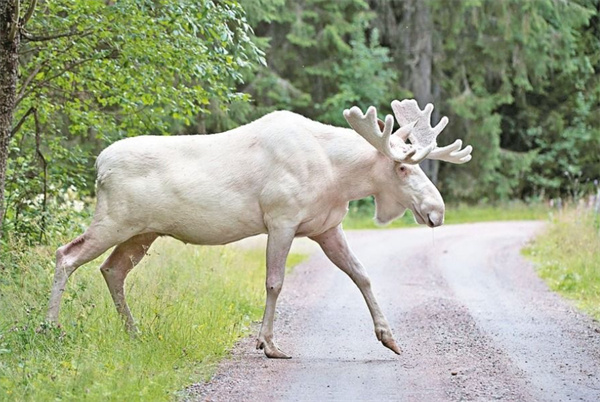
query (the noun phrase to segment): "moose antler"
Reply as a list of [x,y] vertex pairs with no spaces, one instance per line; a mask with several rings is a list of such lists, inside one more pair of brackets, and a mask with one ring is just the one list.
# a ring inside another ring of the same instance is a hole
[[420,150],[405,143],[404,140],[417,123],[416,121],[406,124],[395,133],[401,141],[401,146],[396,146],[393,150],[390,142],[394,121],[392,115],[387,115],[385,119],[385,123],[377,119],[377,112],[374,106],[369,107],[364,115],[358,107],[355,106],[350,109],[346,109],[343,113],[345,118],[351,127],[374,147],[383,154],[395,161],[411,164],[416,164],[426,156],[433,148],[425,150]]
[[[352,128],[383,154],[395,161],[410,164],[417,164],[426,158],[446,161],[451,163],[460,164],[468,162],[471,158],[472,147],[470,145],[461,150],[462,140],[457,140],[453,143],[444,147],[437,147],[436,139],[448,122],[448,118],[444,116],[436,126],[432,127],[430,123],[433,105],[428,103],[422,111],[415,100],[394,100],[391,105],[397,121],[401,127],[393,134],[396,138],[392,148],[391,139],[394,121],[391,115],[386,116],[385,123],[377,119],[377,113],[375,107],[369,107],[364,115],[357,106],[344,110],[344,116]],[[405,141],[410,139],[410,145]]]
[[426,157],[429,159],[440,160],[456,164],[462,164],[467,162],[471,160],[472,145],[469,145],[461,150],[462,144],[462,140],[458,139],[453,143],[444,147],[437,147]]
[[425,156],[429,159],[441,160],[457,164],[467,163],[471,158],[472,147],[470,145],[461,150],[462,145],[462,141],[458,139],[453,143],[447,146],[439,148],[436,143],[436,138],[446,126],[448,122],[448,118],[444,116],[434,128],[430,126],[431,113],[434,108],[432,104],[427,104],[422,111],[415,100],[406,100],[400,101],[394,100],[391,105],[397,120],[401,127],[417,120],[417,124],[414,127],[408,134],[408,138],[415,147],[424,149],[431,147],[431,152]]

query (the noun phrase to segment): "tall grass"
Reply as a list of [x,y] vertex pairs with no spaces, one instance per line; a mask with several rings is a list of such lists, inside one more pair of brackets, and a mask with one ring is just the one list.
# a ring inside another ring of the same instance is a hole
[[[250,323],[261,317],[264,300],[264,250],[244,251],[230,247],[208,247],[186,246],[171,239],[159,239],[151,249],[150,254],[128,277],[126,290],[129,304],[142,332],[138,338],[132,338],[124,331],[98,267],[102,259],[85,265],[73,274],[64,295],[61,313],[61,326],[52,327],[42,323],[52,279],[54,247],[39,247],[2,255],[0,283],[0,400],[23,401],[71,400],[100,401],[151,401],[172,399],[178,390],[195,381],[206,379],[211,373],[217,361],[224,356],[238,338],[248,332]],[[290,262],[301,262],[301,256],[291,255]]]
[[524,250],[524,254],[536,263],[540,276],[548,283],[549,287],[564,296],[575,301],[578,306],[597,319],[600,319],[600,216],[590,211],[581,209],[566,212],[557,216],[547,231],[536,239],[529,247]]
[[[542,203],[528,204],[516,201],[496,206],[482,204],[482,205],[451,204],[446,206],[445,224],[452,224],[491,221],[524,220],[532,220],[547,219],[551,210]],[[343,223],[344,229],[369,229],[382,228],[373,221],[374,211],[374,205],[364,205],[360,208],[351,208]],[[409,209],[403,217],[394,221],[384,228],[397,228],[415,226],[415,221]]]

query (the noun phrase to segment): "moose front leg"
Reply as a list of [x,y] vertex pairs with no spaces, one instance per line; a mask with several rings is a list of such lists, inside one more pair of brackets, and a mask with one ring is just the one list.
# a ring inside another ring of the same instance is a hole
[[401,351],[394,339],[389,325],[372,292],[370,280],[363,266],[350,249],[340,224],[337,226],[317,236],[310,237],[319,244],[327,256],[333,263],[350,277],[360,290],[366,302],[374,323],[375,332],[377,339],[383,343],[383,345],[400,355]]
[[270,229],[268,234],[267,251],[267,257],[266,290],[267,296],[263,319],[257,343],[257,349],[263,349],[267,357],[272,358],[290,358],[275,345],[273,338],[273,324],[277,300],[283,284],[285,272],[285,264],[293,240],[295,235],[295,230],[287,229]]

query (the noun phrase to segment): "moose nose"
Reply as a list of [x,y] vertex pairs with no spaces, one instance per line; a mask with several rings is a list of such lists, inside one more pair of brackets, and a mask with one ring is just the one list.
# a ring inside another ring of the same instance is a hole
[[427,220],[428,220],[427,224],[428,226],[433,228],[434,227],[441,226],[443,223],[444,218],[443,215],[436,211],[433,211],[427,214]]

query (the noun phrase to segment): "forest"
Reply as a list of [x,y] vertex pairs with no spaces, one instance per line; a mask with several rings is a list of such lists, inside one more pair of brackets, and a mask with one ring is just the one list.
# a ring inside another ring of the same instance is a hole
[[81,210],[94,194],[94,159],[104,147],[121,138],[145,134],[172,135],[220,132],[249,122],[275,109],[291,110],[325,123],[346,126],[341,112],[352,105],[377,107],[381,116],[389,112],[392,99],[415,98],[420,104],[435,103],[434,121],[446,114],[451,121],[440,140],[442,146],[459,137],[474,146],[473,161],[463,168],[429,161],[422,167],[450,202],[497,204],[509,200],[542,201],[555,198],[577,198],[594,191],[600,177],[600,2],[596,0],[557,1],[475,0],[450,2],[443,0],[286,0],[198,1],[127,0],[36,1],[2,0],[0,10],[0,80],[3,91],[0,95],[0,216],[4,233],[18,233],[35,242],[67,228],[74,220],[64,211]]

